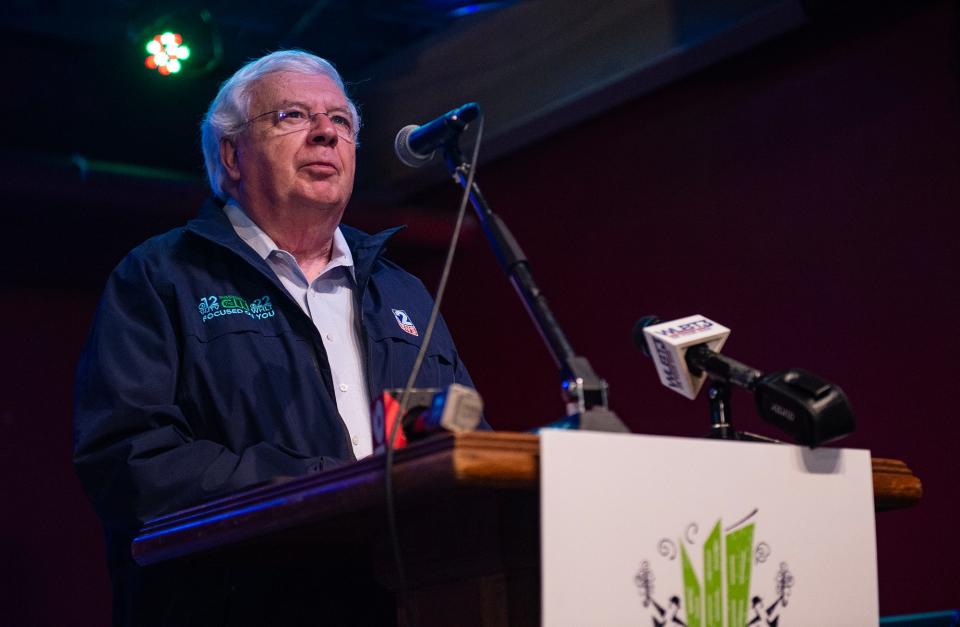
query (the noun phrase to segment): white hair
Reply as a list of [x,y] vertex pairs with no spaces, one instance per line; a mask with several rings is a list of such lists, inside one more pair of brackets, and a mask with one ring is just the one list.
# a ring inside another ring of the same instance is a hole
[[280,50],[247,63],[222,84],[218,93],[211,103],[201,125],[201,143],[209,184],[214,195],[226,201],[223,189],[226,174],[220,159],[220,143],[223,138],[232,139],[242,131],[250,115],[249,107],[253,85],[268,74],[279,72],[293,72],[315,75],[323,75],[333,80],[345,95],[353,118],[355,134],[359,133],[361,122],[357,107],[348,96],[342,79],[332,63],[320,57],[301,50]]

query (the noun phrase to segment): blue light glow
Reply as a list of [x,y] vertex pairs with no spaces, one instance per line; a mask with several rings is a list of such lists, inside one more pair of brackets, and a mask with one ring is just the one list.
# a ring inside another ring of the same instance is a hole
[[188,529],[199,526],[211,524],[218,521],[239,516],[261,510],[282,505],[286,503],[288,499],[282,498],[278,498],[268,501],[210,516],[150,533],[144,534],[135,539],[134,543],[140,543],[158,537],[173,534]]
[[513,3],[509,2],[485,2],[483,3],[479,3],[464,5],[452,10],[448,12],[448,16],[457,18],[477,13],[506,7]]

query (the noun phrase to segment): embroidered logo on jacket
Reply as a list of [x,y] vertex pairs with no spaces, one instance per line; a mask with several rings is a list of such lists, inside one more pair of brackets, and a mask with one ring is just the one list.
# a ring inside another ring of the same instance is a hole
[[249,303],[241,297],[234,295],[224,295],[220,296],[212,295],[199,299],[198,310],[204,323],[216,317],[238,314],[243,314],[257,320],[273,317],[275,313],[269,296],[263,296]]
[[407,333],[414,336],[418,336],[418,332],[408,314],[403,310],[391,309],[400,328]]

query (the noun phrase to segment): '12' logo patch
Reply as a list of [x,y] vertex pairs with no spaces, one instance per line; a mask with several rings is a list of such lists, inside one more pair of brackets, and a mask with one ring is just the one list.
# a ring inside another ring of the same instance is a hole
[[418,336],[418,332],[408,314],[403,310],[395,309],[391,309],[398,324],[403,331],[414,336]]

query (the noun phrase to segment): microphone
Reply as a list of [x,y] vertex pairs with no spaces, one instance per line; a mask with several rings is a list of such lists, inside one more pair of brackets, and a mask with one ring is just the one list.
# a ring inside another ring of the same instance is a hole
[[700,315],[696,315],[664,323],[654,316],[644,316],[635,325],[633,335],[634,342],[642,352],[654,359],[662,384],[693,400],[707,377],[737,385],[753,392],[758,413],[763,420],[792,435],[798,443],[812,447],[846,436],[855,430],[855,419],[848,400],[841,388],[807,371],[797,368],[767,374],[718,353],[731,330]]
[[477,103],[472,102],[452,110],[437,118],[421,126],[409,125],[401,129],[398,133],[395,140],[395,152],[400,161],[410,167],[420,167],[431,160],[436,150],[446,144],[457,139],[472,121],[480,115],[480,108]]

